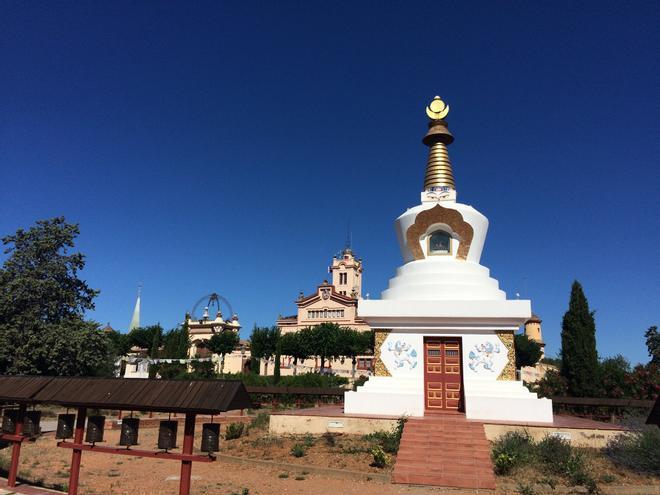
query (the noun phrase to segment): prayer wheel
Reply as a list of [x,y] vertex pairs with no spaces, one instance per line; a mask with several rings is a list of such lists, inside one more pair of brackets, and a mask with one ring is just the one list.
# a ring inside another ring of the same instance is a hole
[[39,435],[41,431],[40,428],[41,411],[32,410],[30,411],[26,411],[25,415],[23,419],[23,436],[33,437]]
[[158,439],[158,448],[164,450],[168,450],[176,448],[176,438],[177,434],[178,422],[169,420],[160,420]]
[[126,446],[138,445],[138,437],[140,418],[134,418],[130,417],[122,419],[122,423],[120,435],[119,445]]
[[19,413],[19,409],[6,409],[4,412],[2,422],[2,432],[8,434],[13,434],[16,430],[16,425],[18,421]]
[[90,416],[88,419],[85,440],[86,442],[91,443],[103,442],[105,420],[105,416]]
[[57,425],[55,437],[57,439],[68,439],[73,438],[74,434],[75,414],[58,414]]
[[204,423],[202,430],[201,451],[209,453],[219,451],[220,427],[220,423]]

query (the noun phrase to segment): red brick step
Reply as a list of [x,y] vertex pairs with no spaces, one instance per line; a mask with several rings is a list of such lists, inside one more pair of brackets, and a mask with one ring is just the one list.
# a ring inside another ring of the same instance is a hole
[[458,415],[439,416],[411,419],[405,425],[392,479],[396,483],[404,483],[476,489],[495,489],[496,483],[490,456],[490,447],[483,428],[483,424],[465,421],[464,416]]

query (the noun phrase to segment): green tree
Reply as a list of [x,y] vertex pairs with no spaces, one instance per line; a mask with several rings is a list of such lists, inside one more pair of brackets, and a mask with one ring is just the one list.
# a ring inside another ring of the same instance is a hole
[[159,349],[163,341],[163,329],[160,324],[159,324],[135,328],[128,333],[129,339],[132,347],[134,346],[147,351],[148,357],[157,358]]
[[594,314],[590,309],[582,287],[578,281],[573,282],[568,310],[563,317],[561,337],[562,343],[562,364],[561,373],[566,378],[569,394],[576,397],[592,396],[598,391],[599,375],[599,365],[596,347]]
[[652,326],[645,332],[646,344],[649,355],[651,358],[651,363],[660,365],[660,334],[657,326]]
[[342,356],[351,358],[352,366],[351,376],[354,378],[356,373],[356,366],[357,356],[362,355],[372,349],[372,332],[362,332],[346,327],[341,327],[339,331],[339,351]]
[[319,325],[311,327],[307,327],[300,330],[301,337],[308,347],[310,354],[320,358],[320,371],[323,373],[325,369],[325,364],[326,360],[340,357],[342,354],[341,336],[342,332],[340,326],[334,323],[324,322]]
[[[260,328],[255,325],[250,338],[250,345],[252,357],[259,360],[265,360],[265,374],[268,375],[268,360],[276,354],[277,345],[280,335],[278,327],[264,327]],[[260,371],[254,370],[257,374]],[[259,364],[258,360],[255,364]]]
[[114,330],[105,334],[109,342],[109,348],[110,354],[116,358],[117,357],[125,356],[129,351],[132,346],[128,334],[122,333]]
[[525,366],[535,366],[541,358],[542,354],[542,349],[539,343],[531,339],[526,334],[516,334],[514,337],[514,341],[516,364],[516,368],[519,369]]
[[630,396],[627,383],[629,375],[631,371],[630,363],[621,355],[607,358],[602,361],[600,365],[600,378],[601,376],[599,396],[613,398],[621,398]]
[[181,326],[170,330],[163,335],[162,340],[163,352],[161,357],[168,358],[174,358],[183,359],[188,358],[188,353],[190,345],[187,324]]
[[232,330],[226,330],[214,334],[209,340],[207,344],[207,347],[212,353],[220,355],[221,359],[220,369],[220,373],[224,373],[225,355],[232,352],[239,344],[240,340],[238,333]]
[[280,336],[280,351],[282,355],[293,357],[294,370],[293,368],[293,376],[297,375],[297,367],[299,360],[302,361],[306,359],[311,355],[309,349],[300,332],[290,332]]
[[93,301],[98,293],[79,277],[79,272],[85,267],[85,256],[78,252],[71,252],[74,247],[74,241],[79,232],[78,224],[68,224],[62,216],[47,220],[41,220],[27,230],[20,229],[14,234],[2,238],[6,258],[0,270],[0,373],[18,374],[73,375],[93,374],[107,363],[109,342],[96,323],[84,321],[85,311],[95,308]]

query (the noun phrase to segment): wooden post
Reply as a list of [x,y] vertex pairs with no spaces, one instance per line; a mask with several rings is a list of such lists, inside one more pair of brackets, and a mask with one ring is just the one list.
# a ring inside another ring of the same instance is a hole
[[[78,488],[80,467],[82,452],[80,449],[73,449],[70,471],[68,495],[77,495]],[[86,407],[79,407],[76,422],[74,441],[77,444],[82,444],[84,436],[84,432],[86,416]]]
[[[21,441],[13,442],[11,461],[8,476],[8,480],[7,485],[10,487],[15,487],[19,463],[20,459]],[[15,435],[20,436],[23,430],[23,421],[26,411],[26,405],[22,403],[19,407],[19,411],[14,433]]]
[[[195,418],[195,413],[187,413],[185,418],[184,431],[184,437],[182,451],[183,454],[192,454],[194,442]],[[179,495],[189,495],[190,493],[191,476],[192,468],[192,461],[188,460],[183,460],[181,463],[180,486],[179,491]]]

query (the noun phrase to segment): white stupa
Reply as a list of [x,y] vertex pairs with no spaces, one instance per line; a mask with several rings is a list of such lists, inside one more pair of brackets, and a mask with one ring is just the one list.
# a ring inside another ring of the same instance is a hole
[[430,149],[421,204],[409,209],[396,220],[395,226],[404,262],[378,300],[360,300],[357,314],[376,331],[375,374],[355,392],[346,392],[345,409],[346,414],[371,414],[423,416],[430,413],[464,413],[468,419],[552,422],[551,400],[540,399],[516,380],[513,334],[532,314],[529,300],[509,300],[480,260],[488,227],[488,219],[471,206],[456,202],[456,190],[447,148],[454,140],[444,120],[450,108],[437,96],[427,108],[429,129],[423,141]]

